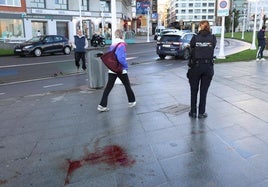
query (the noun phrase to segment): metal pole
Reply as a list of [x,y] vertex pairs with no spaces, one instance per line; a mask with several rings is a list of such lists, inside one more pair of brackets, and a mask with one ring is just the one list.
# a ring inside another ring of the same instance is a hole
[[225,26],[225,16],[223,16],[222,19],[221,33],[220,48],[219,54],[218,58],[221,59],[225,59],[226,58],[224,52],[224,32],[225,28],[224,30]]
[[150,7],[148,7],[147,10],[147,42],[150,42],[149,35],[149,21],[150,11]]
[[116,31],[117,27],[116,12],[116,0],[111,0],[111,11],[112,17],[111,15],[112,19],[112,44],[115,39],[115,35],[114,32]]
[[101,10],[102,24],[102,36],[104,36],[104,12],[103,14],[104,5],[102,5]]
[[[232,12],[232,36],[231,36],[233,39],[234,35],[234,12]],[[233,9],[233,11],[234,11],[234,10]]]
[[81,5],[81,1],[83,0],[79,0],[79,11],[80,25],[80,29],[83,33],[82,17]]
[[245,15],[246,9],[244,8],[243,22],[242,33],[242,38],[240,39],[244,39],[245,25],[245,19],[246,19]]
[[257,0],[255,0],[255,9],[254,24],[253,32],[252,43],[250,49],[252,50],[256,50],[256,43],[255,45],[256,41],[255,43],[256,37],[256,29],[257,15]]

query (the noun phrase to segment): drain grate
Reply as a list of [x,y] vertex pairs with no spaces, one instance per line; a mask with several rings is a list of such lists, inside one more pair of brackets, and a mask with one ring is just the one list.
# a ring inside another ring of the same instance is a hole
[[182,104],[176,104],[178,105],[173,105],[162,108],[157,111],[161,112],[174,115],[179,115],[189,111],[190,110],[190,106]]

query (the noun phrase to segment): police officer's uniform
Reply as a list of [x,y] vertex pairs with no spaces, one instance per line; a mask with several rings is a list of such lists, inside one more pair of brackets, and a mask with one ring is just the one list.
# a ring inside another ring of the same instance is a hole
[[191,110],[189,114],[192,117],[196,117],[197,113],[197,96],[200,85],[200,95],[198,111],[198,117],[203,118],[201,117],[205,117],[206,98],[208,89],[211,81],[214,74],[213,63],[214,53],[214,49],[216,45],[216,37],[209,32],[202,29],[198,34],[193,37],[190,43],[191,51],[191,57],[188,64],[189,68],[187,74],[189,80],[191,91]]

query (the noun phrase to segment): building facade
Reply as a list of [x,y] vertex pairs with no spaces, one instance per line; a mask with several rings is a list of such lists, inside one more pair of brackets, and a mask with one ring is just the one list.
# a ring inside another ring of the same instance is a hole
[[[29,39],[34,36],[36,36],[38,31],[42,34],[60,34],[65,36],[71,40],[77,29],[82,29],[84,34],[90,38],[93,33],[104,33],[107,37],[111,35],[111,0],[15,0],[11,1],[3,0],[0,3],[0,38],[5,39],[12,38],[13,40],[20,39]],[[125,29],[124,28],[125,21],[131,20],[131,0],[116,0],[116,8],[117,28]]]
[[170,26],[171,26],[182,29],[191,29],[193,25],[197,23],[201,20],[205,19],[209,21],[212,26],[215,22],[216,16],[216,0],[170,0],[169,15],[169,22]]

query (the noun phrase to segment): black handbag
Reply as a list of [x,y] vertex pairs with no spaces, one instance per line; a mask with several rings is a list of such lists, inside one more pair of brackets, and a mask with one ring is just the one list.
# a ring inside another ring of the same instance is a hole
[[105,53],[100,57],[103,62],[107,68],[116,73],[121,74],[123,69],[122,65],[119,63],[117,57],[115,53],[116,49],[120,43],[118,43],[114,48],[114,49]]

